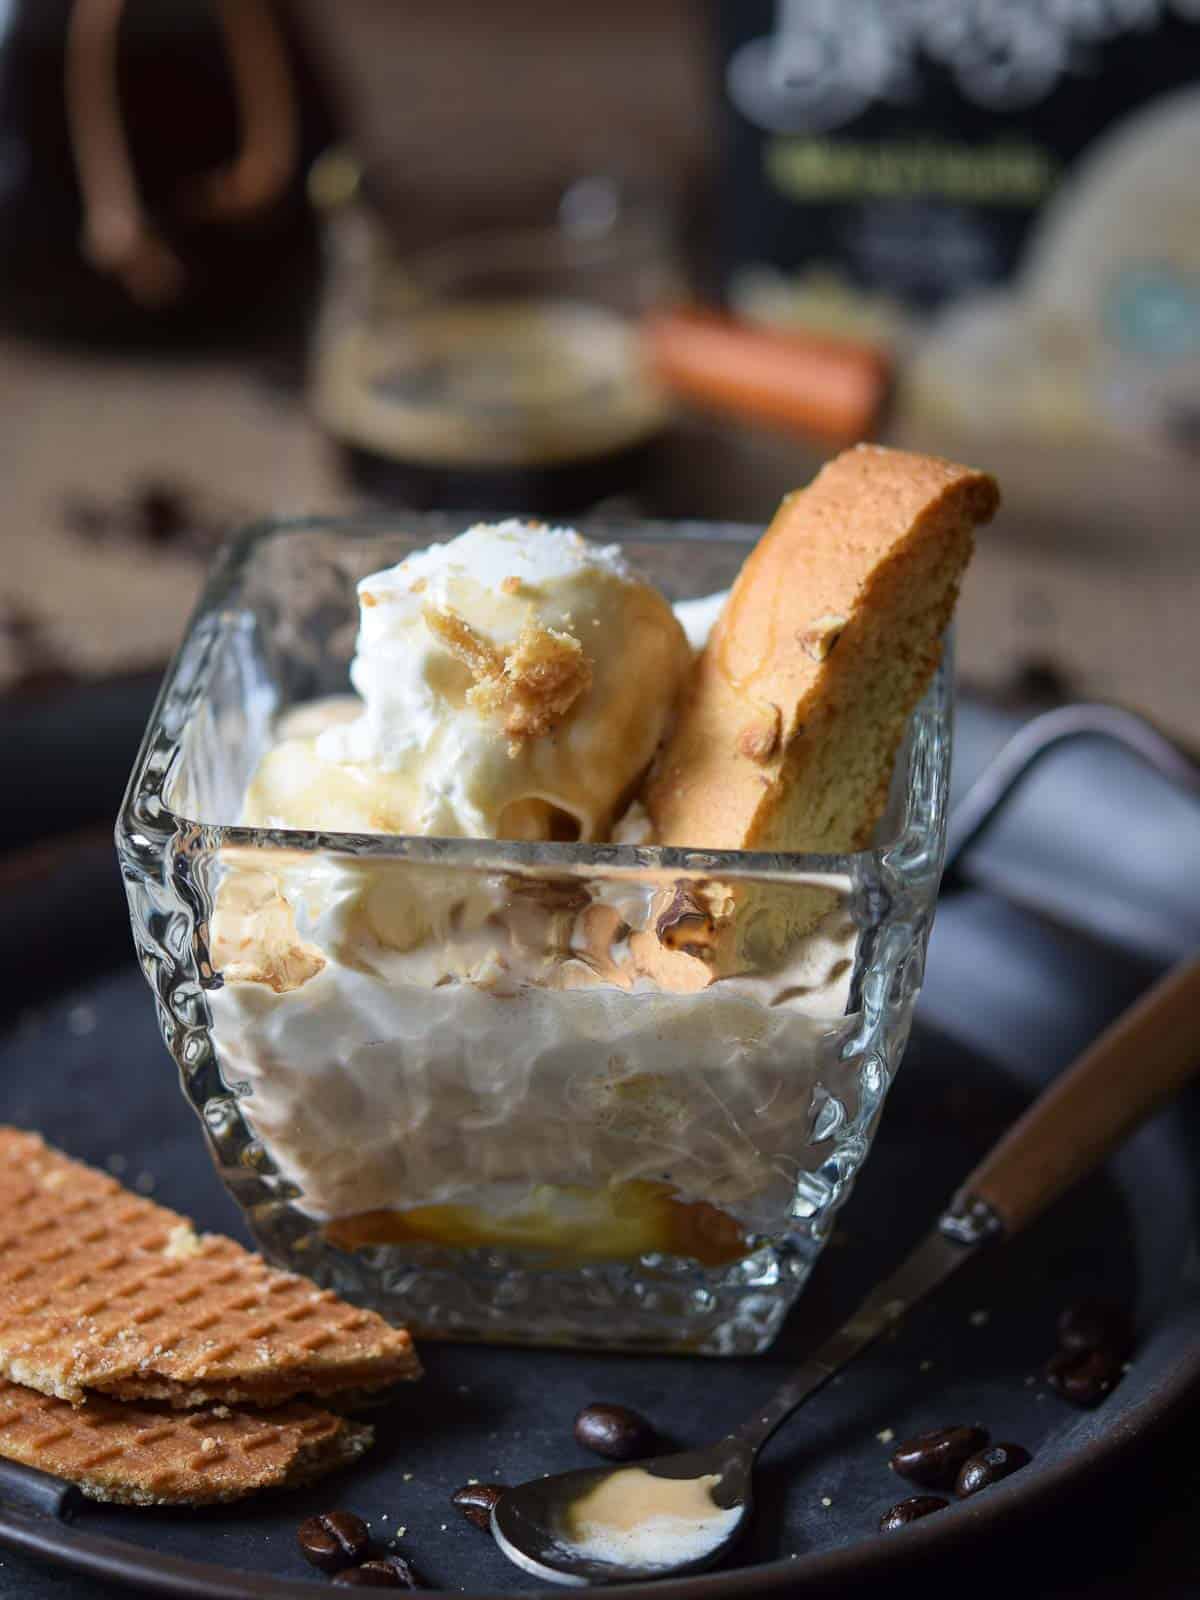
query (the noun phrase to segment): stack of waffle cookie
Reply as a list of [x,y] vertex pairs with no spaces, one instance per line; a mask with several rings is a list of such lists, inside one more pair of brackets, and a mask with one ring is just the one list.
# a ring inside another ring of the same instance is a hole
[[32,1134],[0,1127],[0,1455],[68,1479],[93,1498],[135,1504],[202,1504],[237,1499],[256,1490],[304,1483],[360,1456],[372,1441],[370,1428],[339,1413],[338,1403],[420,1375],[409,1333],[296,1275],[278,1271],[225,1237],[197,1234],[185,1218],[124,1189],[115,1179],[67,1158]]

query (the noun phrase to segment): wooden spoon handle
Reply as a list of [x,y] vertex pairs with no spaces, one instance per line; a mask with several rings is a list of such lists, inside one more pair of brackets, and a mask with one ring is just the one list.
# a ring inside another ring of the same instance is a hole
[[1200,1066],[1200,958],[1192,958],[1173,969],[1102,1035],[1015,1124],[968,1178],[959,1194],[965,1200],[982,1200],[1009,1233],[1016,1232],[1095,1166],[1150,1113],[1175,1093]]

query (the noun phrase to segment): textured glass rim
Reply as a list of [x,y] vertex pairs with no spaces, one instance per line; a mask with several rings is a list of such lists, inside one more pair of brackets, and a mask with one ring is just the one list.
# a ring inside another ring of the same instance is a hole
[[[258,548],[270,541],[306,533],[368,538],[405,533],[406,518],[423,532],[454,533],[489,514],[477,512],[412,512],[400,508],[362,513],[260,519],[232,535],[218,550],[210,574],[159,689],[128,783],[117,831],[183,835],[204,850],[234,847],[407,862],[416,866],[516,874],[661,877],[683,875],[802,884],[837,876],[869,881],[922,857],[935,876],[940,872],[949,784],[953,629],[947,631],[941,662],[909,725],[943,729],[947,737],[936,744],[941,760],[919,761],[910,742],[902,820],[893,838],[861,851],[838,854],[697,849],[648,845],[559,843],[347,833],[204,823],[172,808],[164,798],[182,751],[180,734],[169,731],[166,715],[183,689],[181,678],[188,651],[210,618],[221,615]],[[751,548],[763,531],[757,526],[731,523],[583,518],[576,525],[585,536],[614,542],[667,545],[694,542]]]

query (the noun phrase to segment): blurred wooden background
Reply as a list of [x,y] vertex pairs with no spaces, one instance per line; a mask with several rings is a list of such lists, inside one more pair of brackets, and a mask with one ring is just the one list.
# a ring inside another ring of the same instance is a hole
[[[145,535],[136,505],[127,530],[86,538],[71,507],[81,494],[102,505],[126,507],[162,485],[190,497],[213,527],[249,516],[346,509],[359,501],[306,412],[294,380],[267,356],[151,359],[143,355],[87,355],[10,336],[0,337],[0,475],[5,483],[7,559],[0,574],[0,689],[65,673],[90,675],[160,663],[177,638],[198,586],[207,550]],[[290,0],[332,81],[353,136],[377,175],[399,236],[410,239],[507,217],[581,171],[619,170],[658,185],[686,233],[711,243],[704,203],[716,147],[707,5],[689,0]],[[1200,589],[1200,537],[1162,537],[1135,517],[1121,539],[1092,537],[1090,528],[1039,527],[1009,512],[986,534],[963,596],[959,659],[966,682],[994,693],[1111,697],[1146,711],[1200,747],[1195,598]],[[687,514],[762,520],[779,488],[804,482],[817,463],[802,445],[698,424],[681,429],[670,509]],[[1147,507],[1181,493],[1175,480],[1130,486],[1130,501]],[[1020,456],[1004,464],[1007,483],[1021,482]]]

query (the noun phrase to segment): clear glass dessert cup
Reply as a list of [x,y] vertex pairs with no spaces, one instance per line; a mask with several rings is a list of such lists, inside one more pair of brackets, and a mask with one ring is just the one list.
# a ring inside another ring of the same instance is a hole
[[[680,850],[628,844],[538,843],[271,830],[238,826],[243,793],[283,714],[346,689],[357,624],[356,580],[462,528],[464,519],[400,516],[261,524],[227,545],[164,683],[124,798],[116,832],[137,952],[155,997],[164,1038],[225,1180],[267,1256],[433,1337],[743,1355],[766,1349],[801,1290],[864,1161],[909,1032],[941,870],[950,751],[948,660],[911,720],[874,847],[843,856]],[[595,526],[675,601],[727,587],[753,541],[749,531],[724,525]],[[735,907],[736,952],[715,955],[708,911],[717,903]],[[282,918],[297,960],[272,967],[262,957]],[[633,961],[634,950],[671,950],[661,978]]]

